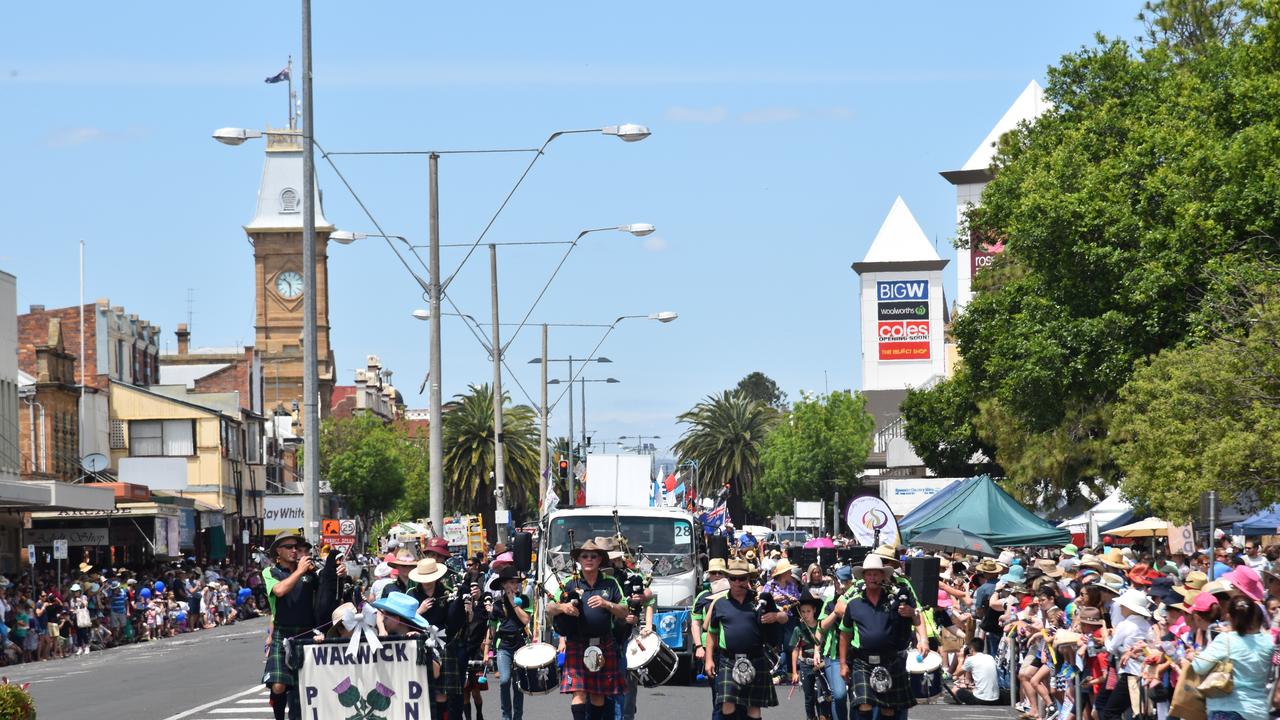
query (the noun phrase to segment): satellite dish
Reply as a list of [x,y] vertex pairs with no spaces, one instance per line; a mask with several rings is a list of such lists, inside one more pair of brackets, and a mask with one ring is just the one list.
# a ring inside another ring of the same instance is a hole
[[107,469],[109,461],[106,455],[101,453],[90,453],[82,458],[81,464],[83,469],[88,472],[93,473],[101,472]]

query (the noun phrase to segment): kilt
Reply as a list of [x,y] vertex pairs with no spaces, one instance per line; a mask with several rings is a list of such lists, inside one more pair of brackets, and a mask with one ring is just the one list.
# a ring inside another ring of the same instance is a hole
[[441,654],[441,671],[439,679],[433,678],[431,682],[431,693],[436,694],[458,694],[462,691],[465,670],[467,661],[464,655],[462,647],[459,643],[448,643]]
[[854,657],[849,660],[850,671],[847,685],[849,702],[854,706],[864,704],[894,709],[908,708],[917,704],[911,691],[909,675],[906,670],[905,657],[898,653],[891,652],[886,654],[892,661],[886,665],[892,680],[892,687],[884,693],[877,693],[870,686],[871,666],[862,658]]
[[724,703],[731,703],[740,707],[773,707],[779,705],[771,674],[772,664],[762,655],[751,658],[755,671],[755,676],[749,685],[743,686],[734,681],[732,674],[734,655],[717,649],[716,674],[714,681],[714,702],[717,707]]
[[284,645],[284,640],[308,632],[309,628],[284,626],[273,626],[268,648],[263,678],[263,683],[268,685],[278,683],[293,686],[297,684],[297,669],[289,666]]
[[611,636],[605,636],[600,639],[599,647],[602,653],[603,664],[600,670],[592,673],[585,668],[583,654],[588,645],[587,639],[579,637],[566,637],[565,663],[562,671],[560,693],[565,694],[584,692],[590,695],[611,696],[627,693],[627,684],[621,664],[620,655]]

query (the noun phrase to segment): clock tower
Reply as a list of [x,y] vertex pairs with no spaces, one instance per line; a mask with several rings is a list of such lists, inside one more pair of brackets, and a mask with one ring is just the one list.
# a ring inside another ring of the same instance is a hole
[[[269,413],[280,406],[300,418],[303,401],[304,356],[302,346],[304,310],[303,296],[302,189],[303,184],[301,130],[269,130],[264,133],[267,140],[266,154],[254,218],[244,228],[254,248],[255,344],[263,359],[264,407]],[[328,308],[327,240],[334,228],[324,217],[318,189],[315,200],[317,347],[319,385],[319,405],[322,417],[328,414],[334,383],[334,360],[331,348]]]

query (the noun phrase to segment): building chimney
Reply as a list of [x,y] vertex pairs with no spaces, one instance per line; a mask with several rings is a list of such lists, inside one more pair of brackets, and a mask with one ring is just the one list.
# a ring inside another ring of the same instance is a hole
[[31,304],[29,310],[30,313],[40,313],[45,311],[45,305],[41,304]]
[[190,334],[187,323],[179,323],[175,332],[177,340],[178,355],[183,356],[188,355],[189,347]]

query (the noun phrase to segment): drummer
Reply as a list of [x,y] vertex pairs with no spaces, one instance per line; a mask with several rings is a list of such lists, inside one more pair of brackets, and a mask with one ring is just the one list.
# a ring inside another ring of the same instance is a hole
[[[705,626],[705,617],[707,608],[714,599],[725,596],[727,589],[717,589],[717,583],[726,578],[725,573],[727,569],[725,558],[711,558],[706,572],[707,581],[694,601],[691,614],[691,628],[695,667],[700,667],[705,664],[707,648],[707,634]],[[712,683],[712,707],[711,720],[721,720],[720,704],[715,701],[715,689]]]
[[818,689],[815,683],[815,674],[821,672],[822,662],[822,653],[820,631],[816,615],[822,601],[810,595],[805,595],[799,599],[798,604],[800,619],[792,632],[789,644],[792,648],[790,657],[791,681],[793,685],[798,684],[802,687],[804,693],[806,716],[807,720],[817,720],[819,716],[828,717],[830,708],[818,708]]
[[[632,593],[625,601],[629,610],[625,623],[616,623],[614,627],[614,638],[619,654],[620,665],[625,671],[627,646],[634,627],[639,626],[640,638],[646,638],[653,633],[653,622],[656,600],[650,588],[651,577],[639,573],[643,580],[643,593]],[[628,566],[626,554],[618,548],[617,541],[611,537],[596,537],[595,543],[606,551],[609,568],[603,571],[618,581],[621,587],[624,583],[624,579],[633,572]],[[612,698],[615,720],[634,720],[637,712],[638,683],[631,673],[624,673],[626,692]],[[643,608],[643,619],[636,614],[636,608]]]
[[512,688],[514,654],[517,650],[525,645],[530,616],[526,609],[531,607],[528,597],[518,594],[523,578],[513,565],[505,565],[491,578],[489,587],[500,591],[500,597],[495,600],[490,618],[490,647],[494,647],[499,676],[499,694],[503,720],[522,720],[524,692]]
[[760,718],[762,708],[776,706],[778,702],[771,675],[772,663],[765,654],[768,625],[786,624],[790,616],[782,611],[763,613],[757,611],[751,584],[757,573],[754,568],[743,560],[733,560],[728,563],[726,574],[730,583],[728,594],[711,602],[707,613],[708,639],[704,667],[706,675],[714,678],[715,696],[724,718],[732,717],[742,705],[748,718]]
[[[605,576],[599,571],[606,558],[606,552],[591,538],[580,547],[572,549],[570,555],[581,567],[581,574],[565,583],[560,602],[547,603],[546,614],[552,617],[563,615],[579,619],[565,639],[565,661],[560,693],[571,695],[571,712],[574,720],[604,720],[605,698],[625,692],[626,686],[617,649],[612,634],[615,623],[624,622],[629,612],[624,602],[621,588],[615,578]],[[567,602],[567,593],[581,592],[581,609],[574,602]]]

